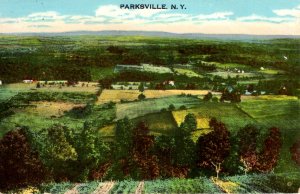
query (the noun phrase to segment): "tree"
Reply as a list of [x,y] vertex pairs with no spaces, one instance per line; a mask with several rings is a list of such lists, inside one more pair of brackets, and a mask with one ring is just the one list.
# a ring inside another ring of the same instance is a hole
[[181,125],[183,130],[185,130],[189,133],[190,133],[196,130],[197,128],[197,123],[196,116],[192,113],[190,113],[186,115],[184,121]]
[[257,170],[261,172],[268,172],[272,170],[276,165],[279,158],[280,149],[282,144],[281,139],[281,134],[278,128],[274,127],[273,127],[269,129],[269,134],[267,138],[265,139],[264,143],[264,147],[258,158],[259,158],[258,162],[256,166]]
[[153,149],[154,145],[154,137],[153,135],[149,135],[150,130],[149,129],[144,122],[141,122],[134,128],[133,133],[133,146],[130,159],[132,160],[131,172],[137,172],[133,174],[137,177],[135,178],[146,179],[153,179],[159,176],[159,172],[158,161],[157,156],[154,155],[151,150]]
[[144,88],[144,84],[145,83],[141,82],[138,88],[141,93],[143,93],[145,89]]
[[205,101],[210,101],[211,100],[213,96],[211,92],[207,92],[209,93],[205,95],[203,99]]
[[272,170],[276,165],[278,159],[281,146],[281,137],[279,129],[274,127],[269,129],[269,133],[267,137],[264,141],[263,148],[259,150],[259,144],[258,140],[261,135],[256,127],[251,125],[247,125],[247,126],[241,129],[238,134],[239,142],[239,148],[240,146],[239,154],[241,162],[244,164],[245,170],[244,168],[245,173],[251,171],[268,172]]
[[7,133],[0,141],[0,189],[10,189],[20,187],[24,187],[30,185],[40,184],[47,179],[48,174],[41,161],[37,152],[33,150],[26,136],[25,129],[17,129]]
[[298,140],[298,141],[294,143],[290,149],[291,155],[292,155],[292,159],[296,162],[296,164],[300,166],[300,140]]
[[232,103],[236,103],[241,102],[241,95],[239,91],[237,90],[230,91],[226,88],[222,93],[222,95],[220,99],[221,102],[224,102],[226,99],[226,101],[230,101]]
[[51,127],[43,130],[39,133],[42,137],[42,142],[39,142],[39,151],[42,160],[45,165],[50,171],[54,176],[55,180],[67,180],[72,173],[72,169],[70,169],[70,163],[75,162],[78,156],[76,151],[74,147],[72,146],[70,134],[71,134],[70,129],[66,127],[59,124],[56,124]]
[[97,135],[97,131],[96,130],[92,128],[90,124],[86,122],[82,130],[79,134],[75,139],[75,143],[74,148],[75,146],[78,157],[76,163],[77,163],[76,168],[76,170],[74,169],[77,173],[80,181],[86,181],[91,173],[91,171],[101,168],[101,165],[106,163],[107,159],[109,155],[109,146],[102,141]]
[[115,131],[115,140],[116,148],[115,153],[117,154],[117,158],[119,158],[126,157],[130,151],[130,150],[132,146],[133,132],[133,126],[132,122],[127,118],[129,117],[125,117],[125,118],[118,121],[117,120]]
[[41,88],[41,86],[40,82],[37,82],[36,88]]
[[183,123],[179,126],[181,127],[175,129],[174,135],[174,139],[176,147],[175,146],[174,161],[174,165],[179,168],[184,169],[185,173],[185,177],[187,174],[194,162],[195,144],[192,140],[191,137],[192,132],[197,128],[197,123],[196,118],[194,114],[189,113],[185,118]]
[[142,92],[140,95],[139,93],[138,99],[140,100],[144,100],[146,97]]
[[224,123],[220,122],[213,118],[210,122],[210,127],[213,131],[206,135],[202,136],[199,137],[197,141],[196,147],[197,151],[196,150],[197,156],[197,163],[199,167],[214,169],[216,169],[215,170],[217,174],[217,179],[219,176],[219,174],[222,169],[221,166],[225,159],[229,156],[230,152],[230,142],[229,138],[230,134],[226,127]]
[[247,125],[239,131],[237,135],[238,142],[239,146],[239,153],[240,161],[242,162],[244,166],[244,170],[245,174],[253,169],[254,169],[258,159],[256,155],[257,139],[258,134],[258,130],[255,126],[251,125]]
[[123,118],[125,119],[118,120],[116,124],[113,148],[114,149],[113,158],[114,163],[112,165],[108,173],[108,177],[116,179],[122,179],[130,175],[130,168],[129,159],[133,144],[133,126],[132,122],[128,119],[128,117]]
[[170,104],[168,108],[170,112],[171,111],[174,111],[175,110],[175,106],[172,104]]

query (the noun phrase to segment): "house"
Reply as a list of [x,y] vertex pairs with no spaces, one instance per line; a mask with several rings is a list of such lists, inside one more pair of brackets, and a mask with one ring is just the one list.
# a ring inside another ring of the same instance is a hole
[[28,84],[33,83],[33,80],[23,80],[23,84],[24,83]]
[[0,87],[2,84],[2,80],[0,80]]
[[173,81],[167,80],[169,81],[165,81],[164,80],[163,85],[168,85],[175,86],[175,82]]

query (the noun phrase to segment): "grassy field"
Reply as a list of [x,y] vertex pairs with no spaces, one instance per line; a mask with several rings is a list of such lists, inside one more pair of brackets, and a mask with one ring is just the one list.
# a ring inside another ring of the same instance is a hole
[[226,70],[229,69],[236,69],[234,68],[241,70],[248,71],[252,70],[250,71],[256,70],[250,66],[245,65],[241,64],[233,63],[214,63],[218,69]]
[[106,123],[108,123],[115,119],[115,107],[108,108],[101,106],[94,106],[91,108],[91,112],[86,115],[82,116],[76,116],[76,114],[72,108],[84,106],[81,104],[75,104],[68,102],[64,103],[60,102],[59,103],[53,102],[34,102],[32,105],[23,109],[18,109],[14,110],[14,114],[1,120],[0,125],[0,137],[4,135],[7,132],[14,129],[19,126],[24,126],[28,127],[32,130],[37,131],[46,128],[50,127],[55,124],[62,124],[70,128],[77,129],[81,129],[86,121],[93,123],[93,127],[98,127],[102,126]]
[[296,97],[282,96],[262,96],[249,99],[239,104],[239,106],[242,110],[246,112],[257,121],[259,125],[263,126],[267,128],[273,127],[277,127],[281,130],[283,144],[281,153],[278,165],[275,170],[279,172],[291,172],[299,169],[291,159],[290,151],[289,150],[292,145],[296,140],[300,138],[300,130],[299,132],[300,124],[300,101]]
[[[46,85],[45,87],[37,88],[36,87],[37,84],[35,83],[28,84],[22,83],[7,84],[0,86],[0,102],[8,99],[14,96],[19,93],[24,92],[64,92],[73,93],[71,92],[80,93],[95,93],[99,90],[98,83],[94,82],[89,82],[91,83],[85,82],[79,82],[74,88],[73,86],[67,87],[68,86],[59,87],[57,84],[56,86]],[[83,84],[85,85],[83,88],[82,85]],[[88,84],[88,87],[86,86]]]
[[260,70],[259,71],[260,73],[268,75],[274,75],[281,74],[285,74],[286,72],[282,70],[273,69],[267,68],[268,69]]
[[180,96],[169,96],[171,97],[167,97],[156,99],[149,99],[141,101],[134,102],[128,103],[124,103],[116,104],[116,111],[117,119],[121,119],[127,116],[129,118],[134,118],[138,117],[143,116],[150,113],[160,112],[162,108],[168,109],[169,105],[173,104],[177,110],[179,108],[183,105],[189,108],[197,106],[200,102],[200,99],[194,97]]
[[239,76],[241,78],[248,78],[255,77],[258,75],[254,73],[248,73],[250,72],[246,73],[248,72],[242,73],[229,72],[225,71],[219,71],[217,72],[207,73],[210,75],[215,76],[219,76],[226,79],[227,78],[229,77],[227,76],[234,77]]
[[[101,104],[106,103],[111,101],[114,102],[120,102],[121,100],[132,101],[137,100],[140,93],[138,90],[109,90],[105,89],[101,94],[98,100],[97,104]],[[174,96],[182,94],[200,95],[204,95],[208,93],[210,91],[206,90],[145,90],[144,93],[147,99],[152,98],[158,98],[170,96]],[[220,94],[218,93],[212,92],[214,93],[212,94]]]
[[186,75],[188,77],[204,77],[198,74],[192,70],[188,69],[176,68],[174,68],[174,72],[179,74],[182,75]]
[[16,112],[25,112],[31,115],[35,115],[38,116],[42,115],[44,117],[49,117],[47,118],[54,117],[60,117],[64,115],[64,112],[69,111],[74,108],[77,107],[82,107],[86,105],[82,104],[76,104],[68,102],[52,102],[43,101],[39,102],[31,102],[29,107],[28,107],[24,109],[17,109]]
[[109,77],[112,77],[114,74],[114,69],[111,67],[91,67],[90,69],[91,73],[91,77],[93,81],[100,81],[98,80],[102,79]]
[[254,123],[255,121],[250,117],[238,108],[235,104],[219,103],[205,102],[201,102],[196,108],[192,108],[187,110],[181,110],[173,111],[173,115],[175,120],[179,124],[183,121],[185,116],[189,113],[192,113],[196,115],[198,121],[198,128],[209,128],[208,123],[209,119],[213,117],[218,118],[216,119],[220,120],[226,124],[230,131],[235,131],[249,123]]
[[[166,134],[170,134],[171,130],[176,128],[177,126],[171,112],[160,112],[158,113],[148,114],[144,116],[139,117],[132,120],[134,124],[136,124],[140,122],[145,122],[147,126],[148,126],[150,130],[150,134],[157,135]],[[99,134],[104,137],[112,137],[114,136],[115,124],[111,124],[106,126],[99,129]]]

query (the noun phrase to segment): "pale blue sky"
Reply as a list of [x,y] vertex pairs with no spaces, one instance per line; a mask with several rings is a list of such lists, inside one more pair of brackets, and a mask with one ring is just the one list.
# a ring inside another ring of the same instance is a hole
[[[177,31],[175,25],[182,24],[189,26],[195,26],[190,32],[205,32],[203,28],[208,27],[218,26],[218,22],[223,25],[226,22],[232,33],[240,22],[247,28],[252,29],[255,22],[259,22],[258,25],[265,26],[261,23],[267,24],[279,34],[285,33],[282,28],[293,27],[285,34],[298,34],[300,32],[295,25],[299,24],[300,16],[300,0],[163,0],[65,0],[0,0],[0,28],[0,32],[10,32],[31,31],[57,31],[57,26],[61,27],[62,31],[77,30],[103,30],[107,29],[124,30],[134,27],[134,30],[139,30],[138,26],[147,30],[151,30],[159,28],[159,24],[170,24],[170,30],[166,28],[161,30],[173,31]],[[149,11],[120,11],[118,6],[123,3],[143,3],[160,4],[164,3],[168,5],[173,4],[186,4],[187,10],[170,10],[163,12]],[[258,29],[258,34],[263,34],[267,33],[265,28],[261,33]],[[215,33],[212,28],[209,32]],[[219,29],[215,28],[217,33]],[[236,29],[237,33],[240,30]]]

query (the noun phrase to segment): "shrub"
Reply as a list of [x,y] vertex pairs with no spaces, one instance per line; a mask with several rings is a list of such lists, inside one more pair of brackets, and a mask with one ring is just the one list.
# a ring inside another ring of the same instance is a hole
[[218,102],[220,100],[216,97],[213,97],[212,100],[212,102]]
[[172,104],[170,104],[168,108],[169,111],[174,111],[175,110],[175,106]]
[[139,100],[144,100],[146,97],[142,92],[138,97]]
[[182,107],[181,105],[179,109],[182,110],[187,110],[187,107],[184,105],[182,105]]

